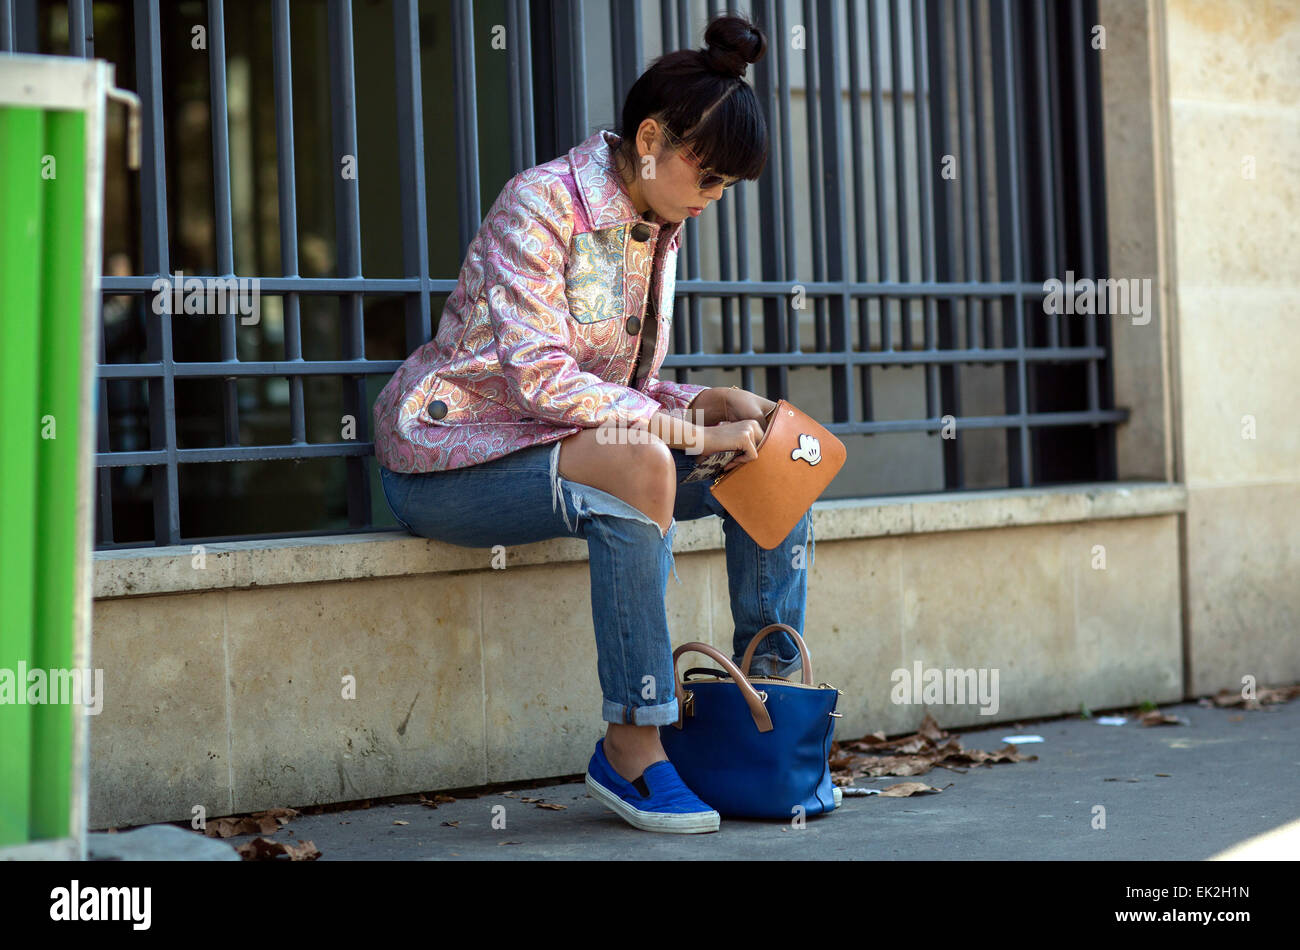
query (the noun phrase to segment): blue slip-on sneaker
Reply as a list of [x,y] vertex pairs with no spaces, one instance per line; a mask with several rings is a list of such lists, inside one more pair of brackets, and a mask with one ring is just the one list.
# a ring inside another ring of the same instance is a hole
[[641,830],[672,833],[701,833],[719,831],[721,815],[697,797],[682,781],[674,766],[667,760],[651,764],[634,782],[628,782],[617,773],[603,753],[603,738],[598,741],[584,780],[592,795],[633,826]]

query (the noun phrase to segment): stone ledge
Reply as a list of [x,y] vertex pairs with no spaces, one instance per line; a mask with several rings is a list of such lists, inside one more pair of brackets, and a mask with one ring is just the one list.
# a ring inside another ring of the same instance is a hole
[[[248,588],[418,574],[490,569],[491,549],[469,549],[411,536],[402,530],[350,535],[205,544],[203,569],[194,568],[192,545],[98,551],[93,555],[95,599],[104,599],[182,592]],[[1116,482],[1019,489],[891,496],[875,499],[843,499],[820,501],[813,505],[815,539],[821,541],[1177,514],[1187,510],[1187,490],[1181,483],[1147,482]],[[587,545],[581,539],[561,538],[509,549],[508,560],[513,566],[587,560]],[[724,549],[721,519],[707,518],[678,524],[674,553]]]

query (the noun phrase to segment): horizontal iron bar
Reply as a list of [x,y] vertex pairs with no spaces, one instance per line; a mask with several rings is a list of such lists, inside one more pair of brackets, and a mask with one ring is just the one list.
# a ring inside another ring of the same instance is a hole
[[[1079,362],[1106,358],[1104,347],[1034,347],[1023,352],[1012,349],[897,350],[888,352],[836,351],[783,353],[720,354],[716,353],[674,354],[665,357],[663,369],[687,368],[702,369],[752,366],[757,367],[812,365],[819,366],[967,364],[1014,361],[1022,358],[1030,362]],[[401,367],[401,361],[358,360],[302,361],[263,362],[177,362],[172,364],[172,375],[177,378],[208,379],[319,376],[351,376],[392,374]],[[164,376],[162,364],[99,364],[98,373],[102,379],[148,379]]]
[[[796,278],[786,281],[749,281],[745,280],[715,281],[680,279],[675,286],[676,295],[733,297],[740,294],[783,297],[791,295],[793,286],[801,287],[807,297],[898,298],[928,298],[945,299],[1010,297],[1019,294],[1034,296],[1044,293],[1042,282],[964,282],[918,281],[900,282],[828,281],[802,280]],[[1087,286],[1078,282],[1068,283],[1062,281],[1062,295],[1068,295],[1072,288]]]
[[[365,456],[373,455],[373,442],[313,443],[296,445],[240,446],[176,449],[176,464],[248,461],[281,460]],[[167,456],[166,450],[144,450],[122,452],[96,453],[96,466],[101,467],[148,466],[165,464]]]
[[706,353],[669,355],[663,362],[663,369],[688,368],[725,368],[743,366],[789,366],[802,365],[831,366],[939,364],[971,364],[993,362],[1013,362],[1022,358],[1028,362],[1083,361],[1104,358],[1107,354],[1103,347],[1076,347],[1014,349],[893,350],[888,352],[836,351],[790,353],[726,354]]
[[[373,453],[373,443],[364,442],[177,449],[177,464],[262,460],[289,460],[315,458],[367,456]],[[956,418],[957,429],[987,429],[1027,427],[1052,427],[1126,422],[1131,414],[1128,409],[1022,414]],[[837,434],[871,434],[938,430],[947,424],[943,419],[915,419],[848,423],[825,423],[826,429]],[[163,449],[131,452],[96,453],[97,467],[149,466],[166,464],[167,454]]]
[[[325,376],[347,376],[391,374],[401,367],[401,361],[340,360],[322,361],[299,360],[267,362],[176,362],[172,364],[172,375],[177,378],[235,378]],[[163,376],[163,370],[159,364],[100,364],[98,374],[101,379],[143,379]]]
[[[910,298],[932,297],[957,299],[965,297],[984,298],[1043,293],[1043,282],[971,282],[913,281],[903,282],[823,281],[792,279],[788,281],[726,280],[713,281],[681,278],[676,282],[676,294],[682,296],[712,296],[733,298],[738,295],[788,296],[793,286],[801,286],[807,296]],[[292,292],[314,294],[363,293],[415,293],[423,289],[435,293],[453,291],[458,279],[425,279],[422,286],[421,278],[364,278],[242,277],[233,274],[211,275],[184,273],[183,280],[220,280],[257,279],[260,292],[278,294]],[[105,293],[153,292],[154,282],[174,275],[138,277],[103,277],[102,288]],[[1070,295],[1076,288],[1089,287],[1078,280],[1069,282],[1061,280],[1061,294]]]
[[[256,278],[230,274],[223,275],[193,274],[187,272],[182,274],[182,281],[188,281],[192,278],[202,281],[257,279],[259,292],[278,295],[284,293],[329,294],[352,293],[417,293],[424,290],[434,293],[449,292],[455,289],[458,279],[425,279],[422,284],[421,278],[309,278],[290,276]],[[154,293],[154,282],[161,279],[171,280],[175,275],[153,275],[155,276],[102,277],[102,289],[105,294],[118,293]],[[171,286],[170,291],[175,294],[176,288]]]
[[[1038,428],[1127,422],[1131,413],[1127,409],[1051,413],[1014,414],[997,416],[959,417],[955,418],[956,429],[1012,429],[1021,427]],[[900,420],[846,423],[824,423],[826,429],[834,433],[850,435],[939,430],[946,424],[940,419]]]

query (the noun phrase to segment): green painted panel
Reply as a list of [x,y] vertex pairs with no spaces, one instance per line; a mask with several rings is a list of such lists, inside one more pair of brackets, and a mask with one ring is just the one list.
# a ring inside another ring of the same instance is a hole
[[[38,418],[38,370],[40,351],[42,218],[44,203],[40,177],[46,124],[44,114],[36,109],[0,107],[0,234],[0,500],[0,662],[0,846],[29,841],[32,707],[15,699],[25,699],[25,683],[13,682],[21,667],[30,666],[33,656]],[[5,695],[6,677],[11,691]]]
[[[45,205],[42,253],[38,463],[34,665],[41,670],[71,670],[74,663],[77,550],[78,453],[81,439],[79,405],[84,385],[81,366],[86,169],[85,113],[55,110],[46,114],[46,148],[39,187]],[[68,697],[54,695],[55,683],[44,705],[32,707],[31,834],[33,841],[70,835],[73,734],[73,715],[83,715],[83,707],[67,702]]]

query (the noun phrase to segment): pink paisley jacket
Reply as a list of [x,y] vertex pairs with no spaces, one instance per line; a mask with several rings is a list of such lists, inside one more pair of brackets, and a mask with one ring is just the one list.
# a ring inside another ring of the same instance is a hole
[[[677,257],[682,225],[641,219],[613,165],[611,149],[620,137],[601,130],[563,156],[519,173],[505,185],[467,251],[456,288],[448,299],[434,338],[410,355],[381,392],[374,407],[376,456],[383,467],[402,473],[441,471],[475,465],[527,447],[553,442],[583,429],[610,423],[644,427],[658,410],[679,416],[703,386],[659,380],[656,376],[669,347]],[[630,386],[651,293],[658,302],[659,326],[651,369],[636,386]]]

